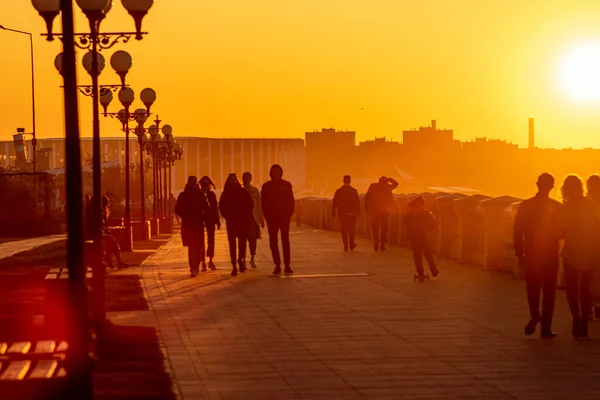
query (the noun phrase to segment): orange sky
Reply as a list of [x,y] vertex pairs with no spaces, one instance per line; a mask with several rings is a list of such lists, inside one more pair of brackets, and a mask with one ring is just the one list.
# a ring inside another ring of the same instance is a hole
[[[143,24],[150,33],[142,42],[133,41],[103,53],[108,60],[115,49],[129,50],[135,60],[128,81],[137,92],[150,85],[159,95],[154,111],[174,127],[174,136],[247,137],[303,137],[303,132],[326,127],[357,130],[359,141],[382,135],[401,141],[401,130],[428,125],[431,119],[437,119],[439,127],[455,129],[455,137],[462,140],[484,136],[507,139],[524,146],[527,140],[527,118],[535,116],[538,147],[600,147],[600,100],[583,102],[571,99],[559,85],[559,65],[569,51],[582,42],[600,43],[600,3],[595,0],[485,0],[424,0],[411,2],[394,0],[231,0],[211,1],[189,0],[158,0]],[[58,137],[63,135],[61,80],[53,66],[54,56],[61,51],[60,41],[48,42],[39,36],[45,25],[28,1],[1,1],[0,6],[0,25],[35,32],[37,108],[37,128],[39,137]],[[31,128],[29,50],[28,37],[0,30],[0,139],[10,139],[17,126]],[[104,30],[133,30],[133,22],[117,0],[103,26]],[[91,135],[91,100],[80,97],[81,133]],[[119,135],[117,121],[104,119],[102,135]],[[118,77],[108,67],[100,78],[102,84],[118,83]],[[82,69],[79,83],[90,84],[89,76]],[[86,28],[84,17],[78,14],[79,28]],[[60,31],[59,19],[55,21],[55,31]],[[121,107],[115,102],[111,110],[116,111]]]

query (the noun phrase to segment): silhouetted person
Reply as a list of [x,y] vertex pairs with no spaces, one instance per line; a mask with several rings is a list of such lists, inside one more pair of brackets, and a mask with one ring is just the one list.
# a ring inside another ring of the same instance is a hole
[[262,199],[262,208],[267,224],[269,235],[269,241],[275,267],[273,274],[277,274],[281,273],[281,261],[278,242],[278,235],[281,231],[282,247],[285,267],[284,273],[294,273],[290,266],[291,260],[289,235],[290,223],[292,217],[294,213],[295,202],[291,183],[282,179],[283,171],[280,165],[276,164],[270,168],[270,173],[271,180],[263,184],[261,193]]
[[206,272],[206,267],[203,260],[204,244],[204,216],[210,208],[205,194],[198,186],[197,177],[191,175],[183,192],[178,197],[174,209],[175,213],[181,218],[181,234],[183,246],[188,247],[188,258],[191,277],[197,276],[201,262],[202,264],[202,270]]
[[429,240],[431,235],[437,226],[437,221],[434,215],[430,211],[425,208],[425,199],[421,196],[419,196],[409,203],[410,208],[404,219],[404,223],[406,230],[407,238],[411,245],[417,274],[420,279],[425,277],[423,266],[423,256],[426,259],[433,277],[437,276],[439,272],[436,266],[429,244]]
[[[121,251],[118,240],[112,233],[109,226],[110,212],[110,202],[107,196],[103,195],[101,198],[101,208],[102,212],[101,217],[101,230],[103,247],[106,264],[108,268],[114,268],[112,261],[112,256],[114,255],[117,261],[117,268],[122,269],[130,266],[122,260]],[[93,209],[89,206],[90,216],[93,216]],[[94,196],[90,201],[90,206],[94,203]]]
[[594,273],[600,258],[600,218],[594,202],[589,198],[584,197],[583,183],[579,177],[572,175],[566,178],[562,187],[563,203],[559,210],[558,219],[559,236],[564,239],[562,251],[563,262],[567,294],[567,298],[573,319],[572,328],[573,337],[588,337],[588,321],[591,313],[592,301],[590,287]]
[[[546,172],[538,177],[537,183],[538,191],[535,196],[522,202],[519,206],[515,218],[513,229],[513,239],[515,254],[525,274],[527,297],[530,313],[530,319],[525,328],[525,335],[532,335],[535,331],[537,324],[541,322],[541,338],[551,338],[556,336],[552,329],[552,322],[555,303],[555,294],[559,264],[559,240],[556,228],[557,216],[561,203],[548,197],[554,186],[554,177]],[[542,310],[540,315],[540,295],[543,295]]]
[[221,214],[226,219],[227,234],[229,245],[231,263],[233,268],[231,275],[236,276],[238,272],[236,265],[236,243],[238,248],[237,259],[237,263],[239,266],[239,272],[244,273],[246,269],[245,261],[247,236],[252,220],[253,203],[250,195],[241,185],[236,174],[233,173],[229,175],[219,202],[219,207]]
[[216,195],[212,189],[216,187],[215,186],[211,179],[207,176],[203,176],[200,181],[200,186],[202,190],[206,195],[209,205],[209,209],[204,218],[204,224],[206,229],[207,243],[206,251],[205,253],[209,260],[208,267],[212,270],[217,270],[214,264],[215,242],[215,231],[221,227],[218,203]]
[[[592,310],[593,317],[598,318],[600,317],[600,274],[598,270],[600,267],[600,262],[596,267],[593,279],[591,285],[592,301],[594,310]],[[594,201],[597,209],[600,214],[600,176],[596,175],[591,175],[588,179],[586,183],[587,191],[587,197]]]
[[170,193],[169,201],[169,205],[171,213],[174,213],[176,218],[177,223],[180,223],[180,219],[179,217],[175,212],[175,208],[177,200],[173,194],[174,193]]
[[586,182],[587,193],[587,197],[591,199],[595,204],[600,211],[600,175],[591,175]]
[[383,176],[378,182],[370,185],[365,197],[365,206],[367,213],[370,217],[372,226],[372,231],[375,251],[386,251],[385,245],[388,237],[389,221],[389,217],[391,209],[394,204],[392,190],[398,187],[398,183],[394,179]]
[[360,200],[357,190],[351,186],[351,177],[347,174],[343,179],[344,185],[335,191],[332,207],[332,215],[335,219],[336,213],[340,220],[340,227],[342,239],[344,247],[344,251],[353,250],[356,248],[355,235],[356,220],[360,214]]
[[252,217],[248,234],[248,239],[250,254],[251,255],[250,264],[251,268],[256,268],[255,258],[257,247],[257,240],[262,238],[261,230],[264,226],[260,191],[255,186],[251,185],[252,179],[252,174],[249,172],[245,172],[242,177],[243,181],[243,185],[250,195],[253,201],[253,208]]

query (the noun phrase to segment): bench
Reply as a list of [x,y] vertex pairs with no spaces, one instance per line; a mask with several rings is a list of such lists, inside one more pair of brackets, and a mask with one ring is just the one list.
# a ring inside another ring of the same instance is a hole
[[60,399],[65,397],[67,372],[64,366],[65,354],[69,345],[64,341],[45,340],[34,342],[27,341],[7,343],[0,342],[0,391],[2,398],[13,399]]

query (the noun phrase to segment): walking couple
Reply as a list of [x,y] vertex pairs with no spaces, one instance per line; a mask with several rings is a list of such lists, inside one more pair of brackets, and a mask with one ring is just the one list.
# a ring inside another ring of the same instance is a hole
[[[541,323],[541,337],[546,338],[555,337],[552,326],[559,261],[560,241],[563,241],[561,256],[562,256],[568,303],[573,318],[571,333],[574,338],[584,338],[589,336],[588,326],[592,305],[591,283],[596,270],[600,265],[600,217],[598,211],[598,195],[600,187],[600,177],[594,175],[587,181],[588,195],[584,195],[583,181],[577,176],[571,175],[566,178],[561,189],[563,202],[559,203],[548,196],[554,187],[554,177],[548,173],[540,174],[537,182],[538,190],[537,195],[521,203],[516,215],[514,225],[514,243],[515,253],[521,265],[524,269],[530,314],[530,319],[525,328],[525,334],[530,335],[534,333],[538,323]],[[540,315],[539,306],[541,292],[543,295],[542,310]]]

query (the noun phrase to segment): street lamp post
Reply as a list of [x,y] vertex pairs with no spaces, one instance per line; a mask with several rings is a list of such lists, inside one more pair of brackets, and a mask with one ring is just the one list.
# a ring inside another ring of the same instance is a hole
[[[79,85],[78,88],[81,93],[92,98],[94,106],[94,140],[97,140],[98,146],[93,145],[93,171],[94,197],[96,200],[96,194],[101,188],[101,181],[96,174],[97,169],[101,173],[101,163],[98,156],[96,158],[96,149],[99,154],[99,115],[98,103],[103,106],[105,117],[107,114],[107,108],[113,98],[113,91],[120,89],[119,95],[122,103],[128,101],[130,96],[132,103],[134,95],[132,90],[128,88],[125,82],[125,78],[132,65],[132,57],[126,52],[121,50],[114,53],[111,58],[111,65],[120,78],[121,82],[119,85],[98,85],[98,77],[105,67],[105,58],[99,53],[94,55],[91,51],[85,54],[82,61],[85,70],[92,76],[93,85]],[[127,233],[131,232],[129,213],[129,191],[126,189],[126,201],[125,224]],[[57,70],[61,75],[63,67],[62,52],[56,56],[54,63]],[[129,240],[123,251],[132,251],[131,240]],[[126,158],[128,158],[129,152],[129,142],[126,140]],[[96,57],[97,73],[94,73],[93,60]],[[128,185],[128,169],[126,172],[126,185]]]
[[93,398],[90,349],[90,324],[86,300],[87,290],[85,282],[84,253],[84,245],[82,183],[80,140],[78,118],[78,109],[73,8],[72,0],[32,0],[33,5],[46,22],[47,28],[51,33],[54,18],[62,11],[64,70],[63,77],[64,83],[65,144],[67,203],[67,221],[68,227],[66,263],[69,271],[69,292],[72,320],[72,325],[67,329],[69,342],[68,355],[66,362],[68,388],[67,399],[89,399]]
[[169,125],[163,125],[162,131],[164,136],[163,147],[161,152],[163,172],[164,177],[163,182],[163,190],[164,194],[163,199],[163,218],[167,221],[168,231],[171,232],[172,228],[171,214],[170,210],[169,201],[168,182],[167,172],[170,171],[170,160],[174,142],[172,132],[172,127]]
[[[129,136],[132,132],[138,137],[138,141],[140,145],[140,164],[141,202],[141,216],[142,228],[144,239],[148,239],[146,233],[146,222],[144,198],[144,185],[143,154],[145,130],[143,125],[150,113],[150,109],[156,98],[156,94],[153,89],[147,88],[142,91],[140,97],[147,109],[138,109],[130,113],[130,107],[135,98],[135,94],[133,90],[127,87],[123,87],[119,92],[119,99],[124,108],[117,113],[108,113],[107,108],[112,100],[112,94],[108,93],[106,97],[101,96],[101,102],[104,108],[104,116],[117,117],[122,124],[122,129],[126,135],[125,162],[128,166],[130,162],[129,153]],[[130,195],[130,177],[128,169],[125,176],[126,183],[126,199],[125,224],[128,230],[131,226]],[[129,124],[133,120],[139,124],[136,128],[130,129]]]
[[32,113],[32,131],[31,133],[33,137],[32,141],[33,153],[33,157],[32,161],[33,165],[33,173],[35,174],[37,171],[37,165],[36,159],[37,155],[36,148],[37,144],[36,131],[36,122],[35,99],[35,85],[34,62],[34,49],[33,45],[32,34],[29,32],[8,28],[0,25],[0,29],[29,36],[30,46],[31,70],[31,91]]
[[158,180],[157,173],[158,169],[157,148],[158,148],[157,143],[161,140],[159,130],[161,121],[157,115],[153,125],[148,128],[148,132],[150,137],[146,145],[147,154],[152,156],[153,178],[153,211],[154,229],[158,232],[160,216],[159,201],[160,191],[158,187]]
[[[154,209],[154,213],[155,219],[165,221],[163,233],[170,233],[172,230],[172,213],[169,204],[169,193],[171,193],[171,167],[176,159],[180,159],[183,152],[183,148],[179,144],[175,143],[172,133],[172,128],[169,124],[162,127],[163,136],[161,139],[158,127],[161,121],[157,118],[155,124],[149,128],[150,138],[146,146],[147,153],[152,156],[152,160],[147,160],[148,165],[153,163]],[[163,226],[161,222],[160,226]]]
[[[144,176],[144,161],[143,157],[144,149],[144,145],[146,137],[143,128],[143,124],[146,120],[145,118],[144,121],[138,125],[141,129],[136,130],[135,132],[137,136],[140,150],[140,188],[141,212],[142,226],[145,233],[147,232],[146,226],[145,203]],[[140,96],[143,103],[145,104],[149,115],[151,105],[156,101],[156,93],[152,88],[147,88],[142,91]]]
[[[99,95],[98,76],[100,69],[98,51],[110,48],[120,42],[126,43],[133,35],[138,40],[142,39],[144,33],[141,29],[142,20],[152,6],[154,0],[121,0],[124,7],[134,19],[137,32],[122,32],[100,33],[100,24],[112,6],[112,0],[77,0],[77,4],[88,18],[90,29],[90,33],[75,33],[73,27],[73,7],[72,0],[32,0],[33,5],[44,19],[47,26],[47,40],[52,41],[55,36],[60,38],[63,43],[65,92],[65,112],[67,132],[67,143],[69,137],[73,136],[72,140],[79,139],[76,92],[77,88],[75,65],[75,46],[85,50],[91,50],[88,57],[92,79],[91,94],[93,98],[93,183],[95,200],[92,204],[93,210],[93,230],[95,253],[93,267],[94,293],[96,297],[95,321],[97,329],[102,329],[106,320],[105,305],[104,274],[102,241],[101,176],[99,114]],[[81,173],[80,158],[75,162],[75,153],[80,151],[79,143],[72,150],[72,163],[67,162],[67,177],[77,164],[79,173],[71,176],[73,180],[79,179],[79,184],[75,183],[71,186],[79,191],[73,194],[68,204],[69,210],[78,213],[79,222],[73,221],[81,225]],[[77,271],[74,280],[84,288],[85,273],[81,259],[77,258],[77,264],[72,263],[73,268],[81,266],[81,271]],[[63,34],[53,34],[53,20],[62,10]],[[79,258],[78,249],[74,246],[73,250]],[[78,231],[80,240],[83,236],[83,231]],[[73,229],[69,224],[69,235]]]
[[[91,50],[84,58],[84,65],[89,64],[89,71],[92,76],[91,94],[93,99],[93,174],[94,198],[97,200],[93,202],[94,215],[95,241],[99,258],[102,253],[101,228],[102,211],[101,206],[101,172],[99,115],[98,75],[102,67],[99,62],[104,60],[99,54],[100,50],[108,49],[120,42],[126,43],[133,36],[140,41],[146,33],[141,31],[142,20],[153,4],[154,0],[122,0],[122,5],[134,19],[136,32],[100,32],[100,25],[112,6],[112,0],[75,0],[88,19],[90,29],[90,33],[73,33],[73,45],[85,50]],[[48,41],[52,41],[55,36],[64,41],[64,35],[52,33],[52,20],[60,11],[60,6],[57,10],[47,11],[48,5],[56,0],[33,0],[34,5],[46,20],[48,32],[46,35]]]

